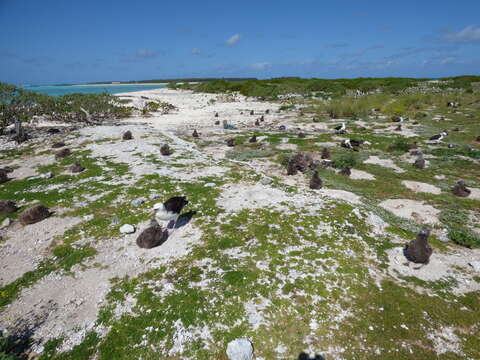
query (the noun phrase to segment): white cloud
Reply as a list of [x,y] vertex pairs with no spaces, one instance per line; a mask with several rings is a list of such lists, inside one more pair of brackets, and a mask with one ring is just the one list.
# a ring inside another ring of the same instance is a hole
[[258,62],[260,63],[255,63],[250,65],[250,67],[256,70],[264,70],[271,67],[272,65],[271,63],[267,62]]
[[202,53],[200,49],[196,48],[193,48],[191,52],[193,55],[200,55]]
[[240,34],[234,34],[234,35],[227,39],[226,41],[226,45],[229,46],[233,46],[239,41],[241,37]]
[[452,42],[480,42],[480,27],[476,27],[475,25],[470,25],[458,32],[453,32],[446,35],[446,40]]

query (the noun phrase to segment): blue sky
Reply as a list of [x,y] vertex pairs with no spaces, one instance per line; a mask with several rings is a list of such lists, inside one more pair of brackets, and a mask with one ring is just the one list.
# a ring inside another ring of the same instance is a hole
[[248,1],[206,1],[40,0],[0,0],[0,81],[22,84],[76,83],[109,80],[132,80],[183,77],[218,77],[251,76],[261,78],[285,76],[320,77],[324,78],[380,76],[436,77],[480,73],[480,0],[450,1],[411,0],[395,1]]

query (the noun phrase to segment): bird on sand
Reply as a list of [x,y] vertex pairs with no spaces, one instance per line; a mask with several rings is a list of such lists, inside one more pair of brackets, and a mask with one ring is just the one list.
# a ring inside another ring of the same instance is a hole
[[195,128],[192,134],[192,137],[197,138],[199,137],[199,135],[196,129]]
[[152,219],[149,227],[143,230],[137,238],[136,242],[139,247],[149,249],[153,248],[160,245],[167,240],[168,236],[168,229],[163,230],[159,224],[156,219]]
[[460,197],[467,197],[470,195],[471,191],[471,190],[467,188],[465,183],[464,180],[459,180],[455,185],[452,190],[452,193],[457,196]]
[[444,137],[448,135],[448,132],[445,130],[439,134],[437,134],[429,138],[430,141],[440,142]]
[[430,234],[430,229],[423,228],[418,234],[415,240],[413,240],[405,246],[404,250],[404,254],[407,259],[411,262],[417,263],[425,265],[429,263],[429,259],[433,251],[428,242],[428,238]]
[[155,220],[166,221],[174,221],[173,229],[175,229],[176,224],[179,216],[184,207],[188,204],[188,199],[184,196],[175,196],[162,203],[156,203],[153,207],[152,214],[153,212]]
[[345,123],[343,122],[342,121],[341,125],[337,126],[334,128],[337,132],[342,133],[344,133],[346,129]]

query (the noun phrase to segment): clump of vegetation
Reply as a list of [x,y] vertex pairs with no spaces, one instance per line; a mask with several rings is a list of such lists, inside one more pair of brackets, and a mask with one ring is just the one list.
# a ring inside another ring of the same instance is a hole
[[230,151],[226,153],[226,157],[233,160],[243,161],[247,161],[254,158],[260,158],[267,157],[271,156],[275,154],[275,152],[270,150],[251,150],[247,151]]
[[53,121],[70,122],[76,122],[83,121],[87,122],[112,118],[120,118],[129,116],[133,108],[124,106],[118,98],[109,94],[70,94],[57,97],[50,96],[23,89],[10,84],[0,83],[0,134],[2,134],[3,130],[17,119],[24,121],[30,120],[34,116],[44,116],[48,119]]
[[456,243],[463,246],[470,248],[480,248],[480,237],[476,234],[469,230],[461,227],[453,226],[449,231],[448,235],[451,240]]
[[388,151],[391,152],[398,152],[402,153],[410,151],[411,145],[406,139],[402,137],[403,138],[398,138],[395,142],[388,147]]
[[350,168],[356,167],[354,166],[358,164],[358,157],[355,153],[351,152],[340,154],[333,159],[332,164],[333,167],[338,169],[339,168],[352,167]]
[[163,102],[151,101],[146,103],[143,109],[141,110],[143,115],[147,115],[151,112],[160,112],[163,114],[167,114],[171,111],[175,110],[176,108],[174,105],[167,102]]

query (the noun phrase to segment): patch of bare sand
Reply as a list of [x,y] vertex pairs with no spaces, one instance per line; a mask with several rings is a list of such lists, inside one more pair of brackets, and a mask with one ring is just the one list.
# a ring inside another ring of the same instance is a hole
[[441,189],[433,185],[425,183],[420,182],[403,180],[401,183],[409,189],[415,192],[421,192],[435,194],[437,195],[441,193]]
[[393,169],[395,172],[399,173],[403,173],[406,171],[405,170],[396,165],[393,160],[389,159],[384,159],[380,158],[377,156],[371,156],[366,160],[363,162],[367,164],[372,164],[381,166]]
[[425,205],[423,202],[407,199],[390,199],[382,202],[378,205],[400,217],[415,221],[420,224],[439,224],[438,215],[441,211],[429,205]]
[[360,180],[375,180],[375,176],[365,171],[360,170],[356,169],[351,169],[351,173],[350,177],[351,179]]

